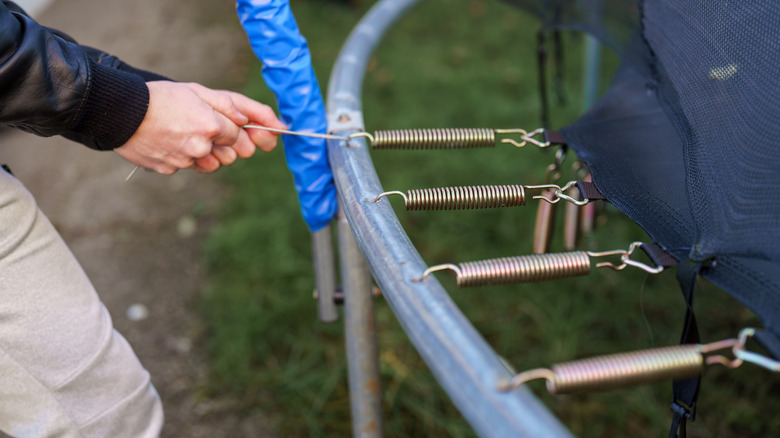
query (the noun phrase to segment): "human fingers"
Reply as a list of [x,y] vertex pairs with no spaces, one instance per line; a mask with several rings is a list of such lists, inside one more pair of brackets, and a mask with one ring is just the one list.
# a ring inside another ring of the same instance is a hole
[[201,173],[210,173],[215,171],[220,168],[220,163],[217,157],[216,158],[212,153],[204,157],[196,159],[193,166],[192,166],[195,171]]
[[265,152],[270,152],[276,147],[278,135],[274,133],[261,129],[245,128],[245,130],[254,145]]
[[233,164],[236,160],[238,156],[236,151],[232,147],[228,146],[214,146],[211,155],[215,157],[219,162],[221,166],[227,166]]
[[235,124],[239,126],[243,125],[249,122],[249,117],[242,112],[233,100],[231,95],[223,91],[213,90],[199,84],[193,83],[185,84],[193,90],[199,97],[216,111],[220,113],[229,119]]
[[231,146],[235,151],[239,157],[244,158],[249,158],[255,153],[256,145],[250,137],[247,131],[242,129],[235,144]]
[[207,131],[207,136],[210,137],[213,145],[224,146],[230,146],[234,144],[238,141],[242,129],[228,118],[219,112],[214,112],[214,119],[215,125],[211,126],[211,130]]
[[247,115],[250,123],[278,129],[287,129],[287,126],[281,121],[278,118],[271,107],[262,103],[256,101],[239,93],[228,91],[224,91],[231,99],[242,113]]

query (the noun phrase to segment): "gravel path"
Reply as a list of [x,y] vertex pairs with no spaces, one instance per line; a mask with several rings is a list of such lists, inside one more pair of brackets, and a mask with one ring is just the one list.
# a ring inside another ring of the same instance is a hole
[[[112,152],[95,152],[60,138],[45,139],[7,130],[0,133],[0,162],[6,162],[37,198],[40,206],[60,231],[87,272],[114,319],[115,327],[126,336],[149,371],[164,402],[167,420],[163,437],[265,437],[262,417],[242,412],[237,401],[210,399],[200,391],[206,378],[201,327],[194,303],[205,274],[199,250],[226,189],[213,176],[184,171],[169,177],[139,171],[129,183],[123,180],[134,167]],[[41,23],[65,31],[83,44],[94,46],[116,55],[132,65],[161,73],[177,80],[199,82],[212,87],[229,88],[244,76],[250,59],[247,41],[236,19],[233,0],[59,0],[37,15]],[[142,320],[133,320],[130,309],[149,311]]]

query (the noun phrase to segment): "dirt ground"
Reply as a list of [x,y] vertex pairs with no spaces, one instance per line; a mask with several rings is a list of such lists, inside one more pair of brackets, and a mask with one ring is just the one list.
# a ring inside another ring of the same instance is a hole
[[[90,277],[113,318],[115,326],[127,338],[150,373],[164,403],[167,419],[163,437],[266,437],[262,417],[239,414],[241,407],[231,400],[207,399],[200,389],[206,378],[202,334],[195,301],[205,275],[199,249],[227,189],[213,176],[184,171],[170,177],[140,171],[128,183],[123,180],[134,167],[112,152],[97,152],[60,138],[45,139],[7,130],[0,133],[0,161],[7,163],[36,197],[40,206],[64,237]],[[248,53],[248,43],[236,19],[233,0],[57,0],[37,17],[41,23],[64,31],[82,43],[106,50],[136,67],[148,69],[182,81],[196,81],[212,87],[231,88],[246,74],[248,64],[254,60]],[[149,315],[141,320],[130,319],[127,311],[134,305],[144,305]]]

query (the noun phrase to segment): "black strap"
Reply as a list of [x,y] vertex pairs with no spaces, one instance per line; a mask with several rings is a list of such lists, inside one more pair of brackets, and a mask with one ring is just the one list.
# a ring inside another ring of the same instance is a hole
[[1,164],[0,167],[4,170],[11,175],[13,175],[13,174],[9,166],[5,164]]
[[545,32],[542,28],[537,34],[537,56],[538,78],[540,101],[541,123],[542,127],[546,129],[549,128],[549,106],[547,89],[546,72],[547,49]]
[[[671,407],[673,414],[673,419],[669,438],[686,438],[686,423],[689,418],[692,422],[695,418],[695,409],[701,381],[699,376],[673,381],[673,397]],[[695,286],[698,276],[702,268],[702,263],[686,259],[678,264],[677,279],[686,302],[686,309],[681,344],[697,344],[701,341],[693,310],[693,302]]]
[[667,268],[679,265],[679,261],[669,253],[664,250],[661,246],[655,243],[650,244],[648,243],[642,243],[640,247],[656,266]]
[[567,146],[567,142],[562,136],[559,132],[545,129],[543,134],[545,142],[549,143],[551,145],[558,145]]
[[576,185],[583,197],[591,201],[596,200],[606,200],[605,196],[601,193],[593,182],[587,181],[577,181]]
[[[564,51],[562,33],[558,28],[553,33],[553,39],[555,71],[554,73],[553,86],[557,100],[558,105],[562,106],[566,106],[566,97],[564,87],[564,73],[565,69],[564,60]],[[555,7],[554,23],[561,23],[562,6]]]

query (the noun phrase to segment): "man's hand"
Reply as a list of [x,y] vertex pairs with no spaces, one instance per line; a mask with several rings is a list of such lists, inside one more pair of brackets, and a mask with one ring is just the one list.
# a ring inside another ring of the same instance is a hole
[[267,131],[255,130],[243,130],[240,126],[251,123],[282,129],[286,128],[277,118],[271,108],[237,93],[213,90],[194,83],[177,83],[165,81],[148,82],[150,101],[146,116],[136,132],[125,144],[114,150],[133,164],[165,174],[171,174],[180,169],[193,167],[199,172],[213,172],[223,165],[232,164],[238,157],[247,158],[253,154],[256,147],[268,152],[276,146],[276,135]]

